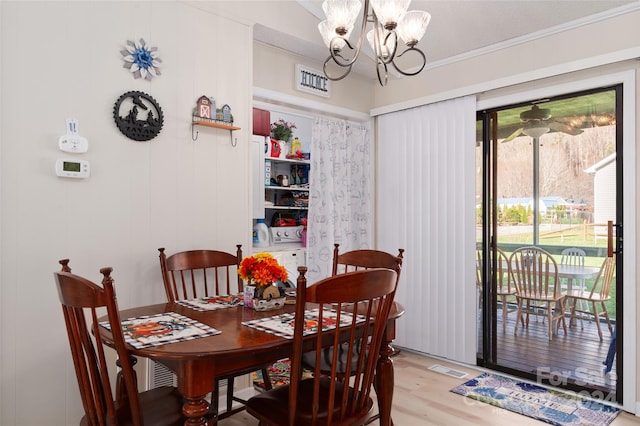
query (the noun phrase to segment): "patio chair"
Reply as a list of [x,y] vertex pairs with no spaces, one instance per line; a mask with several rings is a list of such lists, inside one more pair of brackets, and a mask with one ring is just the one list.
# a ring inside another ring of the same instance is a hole
[[518,325],[526,313],[527,317],[523,327],[528,329],[530,315],[542,316],[548,319],[548,339],[552,340],[555,323],[556,334],[561,322],[566,335],[566,327],[564,307],[565,295],[560,292],[558,278],[557,264],[549,252],[537,247],[530,246],[516,249],[510,257],[509,262],[514,283],[516,287],[517,315],[516,326],[513,333],[517,335]]
[[[591,290],[581,290],[577,289],[567,293],[567,297],[572,297],[570,326],[573,322],[577,312],[592,318],[596,324],[600,340],[603,340],[600,324],[600,317],[604,317],[609,329],[610,333],[614,333],[607,310],[606,303],[610,298],[610,293],[616,266],[615,259],[612,255],[604,259],[599,273]],[[583,300],[590,304],[592,309],[578,309],[576,301]],[[598,304],[600,304],[602,310],[598,312]]]

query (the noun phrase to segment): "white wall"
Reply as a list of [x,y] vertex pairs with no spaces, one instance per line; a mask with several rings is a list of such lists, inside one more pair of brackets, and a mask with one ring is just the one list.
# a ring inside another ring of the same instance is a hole
[[[367,113],[373,105],[373,81],[354,73],[339,81],[330,81],[331,98],[325,98],[296,90],[294,86],[295,76],[294,72],[296,64],[302,64],[317,70],[322,70],[322,63],[311,60],[298,55],[289,54],[283,50],[257,41],[254,45],[254,86],[261,88],[267,88],[283,96],[290,96],[298,98],[302,101],[317,104],[321,107],[329,107],[322,113],[337,116],[343,115],[341,109]],[[340,111],[331,108],[331,105],[340,105]]]
[[[52,274],[59,269],[58,260],[69,256],[73,271],[96,281],[100,280],[99,268],[112,265],[120,308],[165,301],[156,248],[163,246],[170,252],[202,247],[235,250],[235,244],[242,244],[247,253],[251,251],[251,115],[254,68],[252,21],[264,20],[279,26],[285,5],[293,17],[286,28],[316,34],[310,15],[289,1],[228,1],[90,2],[68,1],[26,2],[1,0],[0,5],[1,80],[0,175],[0,424],[4,426],[76,425],[83,414],[65,328]],[[132,89],[148,93],[158,101],[164,112],[164,126],[158,137],[148,142],[135,142],[120,134],[113,121],[113,106],[119,96]],[[89,151],[76,157],[91,162],[92,174],[89,180],[62,179],[54,176],[55,159],[70,156],[57,149],[58,138],[65,133],[65,118],[78,118],[80,135],[89,139]],[[238,146],[231,147],[229,131],[198,127],[198,141],[191,141],[191,113],[200,95],[214,96],[219,104],[230,104],[238,131],[232,132]],[[162,75],[150,81],[135,80],[124,67],[121,52],[127,40],[141,37],[159,49]],[[265,89],[303,98],[312,104],[320,99],[294,90],[291,76],[295,62],[314,67],[319,65],[300,57],[273,53],[258,57],[271,62],[279,56],[291,74],[269,72],[262,85]],[[333,106],[369,111],[373,96],[369,86],[355,78],[357,83],[345,85],[337,96],[321,102],[325,111]]]
[[[57,260],[69,256],[74,272],[99,281],[99,267],[112,266],[120,308],[165,300],[156,248],[163,246],[170,252],[200,247],[234,250],[237,243],[250,250],[249,175],[249,147],[252,75],[251,27],[175,2],[4,2],[0,2],[2,66],[1,191],[2,260],[0,265],[1,329],[1,425],[77,425],[82,413],[62,315],[52,275],[59,267]],[[118,96],[131,90],[147,92],[159,102],[164,112],[164,126],[159,136],[149,142],[135,142],[124,137],[115,126],[111,113]],[[65,154],[57,149],[58,138],[65,132],[65,118],[78,118],[80,134],[89,140],[89,151],[77,157],[91,162],[92,174],[89,180],[68,180],[54,176],[54,161]],[[234,133],[238,145],[232,148],[228,131],[200,127],[198,141],[191,141],[190,117],[198,96],[205,94],[231,106],[236,125],[243,129]],[[162,61],[162,75],[149,82],[134,79],[124,67],[120,52],[127,40],[142,37],[158,48]]]

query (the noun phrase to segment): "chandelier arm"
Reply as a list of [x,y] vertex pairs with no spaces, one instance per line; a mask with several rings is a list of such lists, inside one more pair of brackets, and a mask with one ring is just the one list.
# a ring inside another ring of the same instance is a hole
[[[341,50],[332,47],[337,38],[340,38],[345,41],[347,46],[351,49],[354,50],[354,49],[347,39],[339,36],[334,37],[330,43],[330,51],[331,57],[336,64],[342,67],[349,67],[349,71],[352,66],[358,59],[365,35],[366,26],[369,21],[368,19],[369,9],[369,0],[365,0],[365,5],[360,32],[353,57],[347,60],[344,56],[336,54]],[[339,56],[342,60],[337,59]]]
[[[333,59],[334,63],[341,67],[350,67],[354,63],[355,63],[356,56],[350,60],[346,58],[341,54],[342,50],[343,49],[333,48],[334,42],[338,43],[336,42],[342,37],[336,36],[330,43],[330,58]],[[352,46],[347,39],[343,39],[346,45],[349,49],[354,50]]]
[[414,46],[412,46],[397,56],[399,58],[403,56],[406,52],[412,51],[418,53],[422,58],[422,64],[417,71],[413,72],[406,72],[400,69],[395,63],[395,61],[391,62],[394,67],[397,71],[403,75],[408,76],[413,76],[419,74],[424,68],[426,64],[426,57],[424,53],[419,49]]
[[396,56],[398,45],[398,37],[395,31],[392,31],[387,34],[384,39],[384,46],[388,46],[386,45],[393,34],[393,49],[388,49],[388,55],[386,59],[381,55],[378,55],[378,57],[383,63],[388,64],[393,64],[393,61]]
[[336,81],[341,80],[347,76],[350,72],[352,67],[352,64],[348,65],[341,65],[338,63],[342,68],[346,68],[346,71],[342,74],[340,75],[335,77],[330,75],[330,74],[327,69],[327,67],[328,63],[332,60],[336,63],[337,63],[333,57],[333,55],[330,55],[325,61],[323,67],[323,71],[325,75],[329,80]]
[[[378,60],[376,66],[376,70],[379,83],[382,87],[386,86],[388,79],[388,71],[387,64],[383,62]],[[384,67],[384,78],[382,78],[380,69]]]

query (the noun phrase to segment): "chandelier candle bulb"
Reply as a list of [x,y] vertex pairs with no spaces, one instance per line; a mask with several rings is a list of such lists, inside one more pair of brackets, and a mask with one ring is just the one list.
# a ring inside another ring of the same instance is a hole
[[383,26],[385,28],[390,30],[394,29],[401,18],[406,12],[410,4],[411,0],[370,0],[371,6],[379,21]]
[[418,11],[414,10],[406,13],[399,22],[397,30],[400,37],[405,43],[408,46],[414,46],[424,36],[427,27],[431,19],[431,15],[424,11]]

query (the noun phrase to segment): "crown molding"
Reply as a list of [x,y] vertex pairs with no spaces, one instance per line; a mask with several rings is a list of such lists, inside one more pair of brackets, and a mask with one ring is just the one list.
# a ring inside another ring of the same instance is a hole
[[584,26],[603,21],[622,15],[640,10],[640,1],[625,5],[562,24],[544,29],[487,46],[437,61],[427,63],[425,69],[431,69],[451,64],[516,46],[527,43]]

